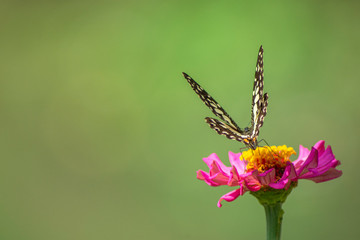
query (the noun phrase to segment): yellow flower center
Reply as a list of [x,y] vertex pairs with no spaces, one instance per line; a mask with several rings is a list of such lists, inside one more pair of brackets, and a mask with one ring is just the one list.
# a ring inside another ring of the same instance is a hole
[[258,147],[254,150],[250,149],[242,153],[240,160],[244,160],[248,161],[247,167],[247,171],[257,170],[261,173],[266,171],[272,168],[275,168],[277,177],[282,176],[284,170],[287,162],[288,162],[291,155],[296,153],[292,147],[287,147],[286,145],[282,145],[284,146]]

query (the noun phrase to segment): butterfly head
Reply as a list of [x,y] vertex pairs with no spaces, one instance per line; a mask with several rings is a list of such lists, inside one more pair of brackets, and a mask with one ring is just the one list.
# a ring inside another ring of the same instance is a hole
[[258,145],[257,138],[255,137],[253,138],[243,139],[243,142],[249,147],[254,150],[256,149]]

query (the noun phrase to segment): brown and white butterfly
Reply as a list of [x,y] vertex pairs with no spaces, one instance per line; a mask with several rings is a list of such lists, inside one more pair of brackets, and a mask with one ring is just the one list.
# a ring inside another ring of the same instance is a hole
[[255,150],[258,144],[257,139],[259,134],[259,130],[262,125],[267,112],[268,100],[268,93],[263,94],[264,77],[263,70],[263,49],[261,45],[260,47],[257,60],[255,75],[255,79],[253,87],[252,100],[251,123],[250,127],[242,129],[237,125],[223,108],[197,83],[187,74],[183,73],[184,76],[191,86],[201,99],[211,110],[214,114],[222,120],[206,117],[205,120],[209,125],[213,129],[219,134],[225,136],[230,139],[242,142],[248,147]]

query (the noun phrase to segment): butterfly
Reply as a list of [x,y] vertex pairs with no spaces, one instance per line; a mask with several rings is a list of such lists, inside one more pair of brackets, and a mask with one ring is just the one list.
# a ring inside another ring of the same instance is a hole
[[263,48],[260,46],[256,64],[255,79],[253,87],[252,99],[251,122],[251,126],[241,129],[223,108],[196,82],[188,75],[183,72],[184,76],[195,92],[210,110],[223,121],[210,117],[206,117],[205,120],[209,125],[213,129],[219,134],[225,136],[230,139],[242,142],[248,147],[255,150],[258,145],[257,137],[258,137],[260,128],[263,124],[267,112],[268,100],[268,93],[263,94],[264,77],[263,70]]

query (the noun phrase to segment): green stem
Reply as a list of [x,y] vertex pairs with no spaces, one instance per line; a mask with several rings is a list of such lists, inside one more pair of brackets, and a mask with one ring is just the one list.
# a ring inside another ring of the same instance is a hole
[[278,202],[274,204],[265,204],[263,205],[265,210],[266,217],[267,231],[267,240],[280,240],[281,232],[281,228],[282,220],[284,212],[282,208],[282,202]]
[[265,188],[255,192],[249,192],[257,198],[261,205],[263,205],[265,210],[267,226],[267,240],[280,240],[281,232],[281,226],[284,212],[282,208],[282,205],[285,201],[288,195],[289,195],[293,188],[297,186],[297,182],[292,182],[288,189],[277,189]]
[[282,205],[285,201],[288,195],[289,195],[293,188],[297,186],[297,182],[292,182],[287,189],[280,189],[264,188],[258,191],[254,192],[249,192],[258,199],[259,203],[264,206],[265,211],[266,215],[267,229],[267,240],[280,240],[281,232],[281,226],[284,212],[282,208]]

